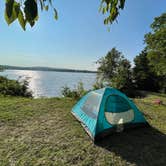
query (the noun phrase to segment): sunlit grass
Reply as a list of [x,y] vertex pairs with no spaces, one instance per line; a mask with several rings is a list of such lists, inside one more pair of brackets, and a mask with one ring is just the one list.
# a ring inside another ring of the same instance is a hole
[[[13,165],[20,166],[55,165],[115,165],[119,166],[124,165],[164,165],[166,162],[166,109],[165,102],[166,104],[166,97],[154,94],[152,95],[148,95],[146,98],[134,100],[140,109],[145,113],[146,117],[152,128],[143,128],[125,131],[122,133],[116,133],[108,137],[96,144],[92,142],[79,123],[70,113],[71,109],[75,102],[72,100],[67,98],[61,99],[57,98],[43,99],[33,99],[9,97],[0,97],[0,165],[6,166]],[[157,97],[163,101],[164,105],[159,106],[154,104],[153,102]]]

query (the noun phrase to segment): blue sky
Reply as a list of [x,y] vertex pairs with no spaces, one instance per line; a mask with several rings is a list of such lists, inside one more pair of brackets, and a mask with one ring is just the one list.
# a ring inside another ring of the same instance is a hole
[[144,47],[144,34],[150,31],[150,25],[153,21],[153,18],[160,15],[166,11],[166,0],[127,0],[125,8],[118,18],[118,23],[114,23],[111,27],[110,33],[107,31],[107,27],[103,23],[103,16],[98,11],[100,0],[56,0],[54,4],[58,11],[59,15],[58,21],[54,21],[52,11],[40,13],[40,18],[36,25],[32,29],[28,26],[25,32],[20,28],[17,22],[8,27],[3,17],[3,10],[4,4],[1,0],[0,5],[0,64],[16,65],[21,66],[45,66],[67,68],[84,69],[95,70],[96,68],[95,61],[106,54],[112,47],[116,47],[119,50],[131,61]]

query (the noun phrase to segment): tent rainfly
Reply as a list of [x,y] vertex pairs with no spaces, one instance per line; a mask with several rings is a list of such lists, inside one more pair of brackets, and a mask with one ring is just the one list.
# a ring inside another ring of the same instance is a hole
[[92,91],[83,96],[73,108],[72,110],[72,114],[79,120],[87,132],[91,137],[94,141],[112,132],[123,130],[123,129],[138,126],[149,126],[143,115],[132,101],[126,95],[119,91],[115,89],[110,87],[106,87],[98,90]]

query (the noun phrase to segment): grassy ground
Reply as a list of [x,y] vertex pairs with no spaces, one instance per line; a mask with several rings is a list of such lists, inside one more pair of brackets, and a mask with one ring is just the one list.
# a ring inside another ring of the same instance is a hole
[[[106,138],[95,145],[90,139],[81,126],[71,114],[70,111],[74,103],[74,101],[70,99],[60,99],[56,98],[46,99],[30,99],[20,98],[0,97],[0,166],[36,166],[73,165],[115,165],[119,166],[124,165],[131,165],[148,166],[157,165],[161,166],[166,164],[166,97],[164,96],[154,94],[142,99],[135,99],[135,101],[138,106],[146,115],[146,117],[152,128],[143,128],[125,131],[122,133],[116,133]],[[157,98],[164,100],[164,105],[158,106],[153,104],[153,100]]]

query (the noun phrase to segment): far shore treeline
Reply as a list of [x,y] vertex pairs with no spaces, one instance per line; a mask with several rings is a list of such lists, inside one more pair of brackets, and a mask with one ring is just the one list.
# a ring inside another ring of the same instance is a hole
[[0,72],[4,70],[4,68],[1,64],[0,67]]
[[16,66],[4,65],[0,65],[0,69],[7,70],[27,70],[42,71],[50,71],[65,72],[72,72],[87,73],[95,73],[98,71],[83,70],[73,69],[61,68],[45,67],[39,67],[41,66],[33,67],[24,67]]

